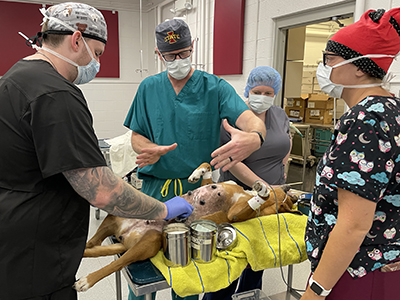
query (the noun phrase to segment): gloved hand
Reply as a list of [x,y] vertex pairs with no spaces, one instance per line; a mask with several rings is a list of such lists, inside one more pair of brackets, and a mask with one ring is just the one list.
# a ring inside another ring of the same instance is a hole
[[164,219],[167,220],[172,219],[179,216],[180,217],[185,218],[191,215],[191,214],[193,210],[193,206],[188,203],[184,198],[177,196],[163,203],[166,205],[167,209],[167,217]]

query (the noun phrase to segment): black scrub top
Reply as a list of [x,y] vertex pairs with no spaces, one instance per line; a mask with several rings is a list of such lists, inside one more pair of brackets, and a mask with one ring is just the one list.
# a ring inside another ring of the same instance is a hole
[[82,92],[53,69],[48,62],[40,60],[20,60],[0,80],[0,134],[2,141],[0,150],[0,299],[22,299],[49,294],[61,288],[72,285],[82,257],[87,237],[89,217],[89,203],[78,195],[61,172],[81,168],[88,168],[107,165],[98,146],[98,141],[92,126],[93,120]]

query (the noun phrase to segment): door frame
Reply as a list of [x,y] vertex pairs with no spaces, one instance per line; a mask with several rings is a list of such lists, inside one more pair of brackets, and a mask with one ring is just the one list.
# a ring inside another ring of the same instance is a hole
[[283,108],[283,93],[286,76],[285,72],[286,50],[288,29],[300,27],[323,22],[330,21],[333,16],[353,17],[356,10],[356,0],[352,1],[335,3],[328,5],[305,10],[273,19],[275,23],[275,36],[273,62],[273,66],[282,76],[282,87],[276,98],[278,100],[275,102]]

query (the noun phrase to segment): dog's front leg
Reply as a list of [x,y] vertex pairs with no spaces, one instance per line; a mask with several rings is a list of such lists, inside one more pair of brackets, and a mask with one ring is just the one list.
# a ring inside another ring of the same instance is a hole
[[148,230],[143,236],[138,243],[128,250],[119,258],[108,265],[99,270],[79,279],[73,286],[77,291],[81,292],[86,291],[102,279],[130,264],[137,261],[141,261],[152,257],[156,255],[161,248],[162,242],[162,235],[159,231],[153,230]]
[[192,172],[188,179],[188,182],[192,183],[196,183],[201,177],[203,178],[201,183],[201,187],[202,186],[213,183],[212,178],[212,169],[209,163],[202,163],[197,169]]
[[235,202],[229,210],[227,216],[230,222],[238,222],[247,220],[258,216],[260,211],[260,207],[265,207],[270,197],[270,192],[266,184],[258,179],[253,185],[253,190],[257,192],[257,195],[253,197],[244,197],[240,198],[237,202]]
[[107,245],[94,246],[89,248],[88,247],[85,249],[83,257],[95,257],[108,256],[122,253],[126,251],[127,250],[123,243],[116,243],[115,244]]

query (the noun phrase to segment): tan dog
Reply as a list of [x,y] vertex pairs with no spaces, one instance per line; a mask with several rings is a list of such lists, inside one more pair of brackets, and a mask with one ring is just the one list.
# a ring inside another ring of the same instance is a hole
[[[215,184],[211,180],[211,167],[206,163],[195,170],[189,178],[189,182],[196,182],[203,176],[202,186],[182,196],[194,207],[193,214],[184,222],[188,225],[196,219],[209,219],[219,224],[223,222],[233,223],[250,219],[259,216],[263,216],[276,213],[276,206],[279,212],[293,212],[291,209],[297,198],[287,194],[285,188],[270,190],[261,180],[253,185],[253,191],[245,191],[242,187],[231,181]],[[96,233],[88,242],[83,257],[95,257],[119,254],[125,252],[121,257],[103,268],[79,279],[73,287],[79,291],[86,291],[102,279],[130,264],[137,261],[141,261],[156,255],[162,246],[162,229],[168,222],[162,221],[131,219],[116,217],[109,214],[99,227]],[[119,242],[111,245],[101,245],[106,238],[114,235]]]

